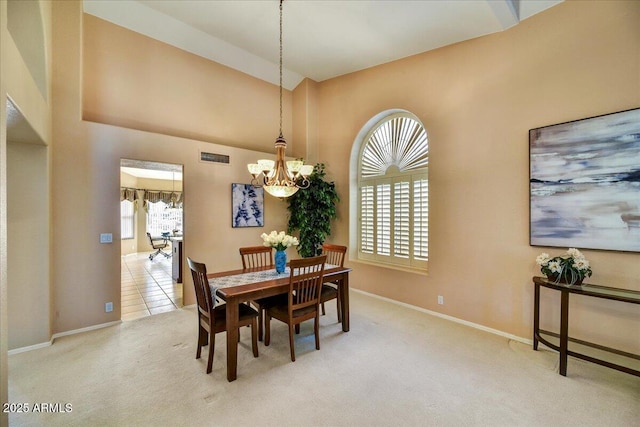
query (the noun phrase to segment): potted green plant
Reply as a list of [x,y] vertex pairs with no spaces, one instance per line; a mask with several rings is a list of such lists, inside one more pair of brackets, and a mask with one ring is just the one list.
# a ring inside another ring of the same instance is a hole
[[337,217],[336,204],[339,200],[334,182],[328,182],[324,180],[326,173],[324,164],[319,163],[314,166],[314,170],[309,177],[310,184],[308,188],[300,190],[288,199],[289,220],[287,233],[291,233],[297,230],[299,231],[299,238],[298,253],[303,257],[312,257],[320,254],[323,242],[331,232],[331,221]]

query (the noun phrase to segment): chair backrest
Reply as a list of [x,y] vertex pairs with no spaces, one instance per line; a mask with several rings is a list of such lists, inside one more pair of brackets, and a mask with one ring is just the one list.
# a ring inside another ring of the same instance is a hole
[[262,267],[274,267],[274,264],[272,252],[272,247],[260,246],[254,246],[250,247],[245,247],[238,249],[242,258],[243,268],[244,269]]
[[189,267],[191,271],[194,284],[199,312],[207,317],[210,317],[215,304],[213,301],[209,284],[207,277],[206,265],[195,261],[188,257],[187,259]]
[[344,261],[347,248],[348,247],[344,246],[324,243],[322,247],[322,254],[327,256],[326,264],[336,265],[344,268]]
[[321,256],[292,260],[290,263],[290,269],[289,304],[288,303],[290,316],[293,311],[319,304],[322,287],[322,281],[324,273],[324,265],[326,261],[326,254]]
[[146,232],[147,236],[150,244],[151,244],[152,248],[155,249],[164,248],[168,246],[167,240],[168,239],[164,237],[160,238],[153,238],[149,232]]

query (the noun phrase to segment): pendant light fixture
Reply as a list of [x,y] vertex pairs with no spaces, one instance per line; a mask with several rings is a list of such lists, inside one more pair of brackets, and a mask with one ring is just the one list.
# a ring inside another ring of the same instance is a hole
[[178,209],[177,202],[176,204],[175,184],[175,173],[176,172],[172,171],[172,190],[170,198],[171,199],[169,204],[164,208],[166,209]]
[[286,198],[294,194],[300,189],[308,188],[310,184],[308,177],[313,171],[313,165],[304,165],[303,161],[297,160],[285,161],[285,153],[287,144],[282,132],[282,97],[283,89],[282,85],[283,75],[282,35],[283,21],[283,0],[280,0],[279,13],[280,11],[280,35],[279,44],[280,48],[279,57],[279,78],[280,118],[279,135],[275,142],[276,154],[276,160],[260,159],[255,163],[246,165],[253,178],[252,185],[259,185],[261,180],[264,188],[268,193],[275,197]]

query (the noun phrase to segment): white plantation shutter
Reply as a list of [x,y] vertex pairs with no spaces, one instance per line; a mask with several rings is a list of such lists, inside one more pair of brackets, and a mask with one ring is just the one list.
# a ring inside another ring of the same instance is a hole
[[373,130],[365,140],[361,152],[358,177],[359,197],[358,258],[423,270],[427,269],[428,253],[428,141],[426,132],[419,122],[405,115],[398,114],[386,119]]
[[360,211],[360,251],[367,254],[374,254],[374,241],[375,237],[374,232],[374,186],[365,186],[360,189],[361,198]]
[[413,231],[414,237],[413,244],[414,259],[422,261],[428,261],[428,180],[425,178],[423,179],[414,180],[413,184],[414,190],[413,213],[414,211]]
[[365,145],[361,158],[361,176],[364,178],[384,175],[389,166],[395,165],[402,171],[408,171],[426,167],[428,163],[428,145],[426,131],[418,122],[410,118],[399,116],[386,121],[379,125],[371,135]]
[[377,254],[389,256],[391,252],[391,188],[390,184],[381,184],[376,187],[377,191],[376,200],[376,219],[377,225],[376,232],[377,242],[376,246]]
[[410,188],[408,180],[394,183],[394,203],[393,207],[394,217],[394,257],[409,258],[410,252],[409,250],[410,246],[409,238],[410,234]]

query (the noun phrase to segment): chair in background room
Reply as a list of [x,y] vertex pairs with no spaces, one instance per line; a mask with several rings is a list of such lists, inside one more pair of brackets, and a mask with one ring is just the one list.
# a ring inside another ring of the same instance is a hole
[[146,232],[150,244],[155,251],[155,252],[149,255],[149,259],[152,260],[158,255],[161,254],[167,258],[169,258],[173,255],[171,253],[167,253],[162,250],[169,246],[168,240],[168,236],[158,237],[152,237],[150,233]]
[[280,320],[288,325],[291,357],[293,363],[295,359],[294,334],[294,327],[307,320],[314,319],[314,330],[316,349],[320,350],[319,329],[319,308],[326,255],[322,256],[292,260],[290,266],[289,290],[286,298],[279,304],[267,307],[265,311],[265,337],[264,342],[267,347],[270,343],[270,325],[271,317]]
[[[208,374],[212,371],[212,367],[215,343],[215,334],[226,331],[227,330],[226,319],[226,305],[215,305],[215,301],[212,297],[211,289],[207,277],[207,273],[205,264],[195,262],[191,258],[187,258],[189,267],[191,269],[196,295],[198,310],[198,338],[196,359],[200,359],[202,347],[209,344],[209,353],[206,373]],[[258,312],[246,304],[239,304],[239,327],[250,326],[251,328],[252,348],[254,357],[258,357],[258,350],[256,332]]]
[[[243,269],[259,268],[264,267],[269,267],[274,268],[274,261],[271,247],[259,246],[253,246],[251,247],[243,247],[239,249],[240,254],[242,259]],[[271,296],[270,297],[250,301],[256,308],[259,314],[258,323],[258,340],[263,341],[264,310],[271,304],[279,300]]]
[[[341,301],[337,283],[331,282],[323,284],[320,301],[322,309],[322,314],[325,315],[325,302],[335,299],[337,300],[337,314],[338,322],[342,323],[341,312]],[[330,244],[323,244],[322,249],[322,254],[327,256],[327,264],[343,267],[347,247],[345,246]]]

